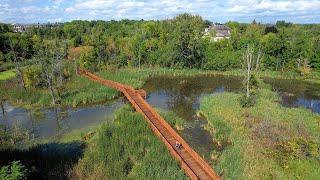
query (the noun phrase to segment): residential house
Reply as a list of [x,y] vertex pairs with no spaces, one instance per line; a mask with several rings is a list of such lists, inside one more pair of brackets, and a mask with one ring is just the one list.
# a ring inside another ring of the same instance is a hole
[[60,24],[58,23],[53,24],[49,23],[45,24],[41,24],[37,23],[39,24],[13,24],[13,31],[16,32],[22,33],[26,32],[27,29],[32,27],[35,28],[52,28]]
[[205,28],[204,36],[209,36],[211,31],[215,31],[216,32],[215,36],[211,37],[213,38],[210,40],[215,42],[219,40],[220,39],[225,39],[223,38],[229,39],[231,36],[231,29],[225,25],[215,24],[212,25],[207,28]]

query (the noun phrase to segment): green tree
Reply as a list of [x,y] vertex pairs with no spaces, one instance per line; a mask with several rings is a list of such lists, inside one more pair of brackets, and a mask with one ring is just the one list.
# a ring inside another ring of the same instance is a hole
[[277,21],[276,23],[276,27],[279,28],[284,28],[282,27],[288,28],[292,26],[293,24],[290,22],[286,22],[283,20],[281,21]]
[[83,68],[90,71],[96,71],[97,69],[96,57],[95,56],[94,50],[89,50],[91,51],[86,52],[80,56],[80,58],[78,62],[81,68]]
[[190,68],[197,67],[201,64],[199,61],[202,57],[201,41],[200,42],[201,34],[203,30],[203,21],[201,17],[188,14],[180,14],[170,21],[173,25],[173,31],[171,35],[171,40],[169,43],[173,52],[174,56],[172,57],[173,65],[176,67],[186,67]]
[[279,65],[281,65],[281,59],[283,42],[281,40],[276,34],[272,33],[267,33],[269,34],[265,35],[262,37],[260,42],[263,48],[263,51],[266,55],[266,59],[264,62],[265,67],[273,68],[276,70],[278,70]]
[[295,35],[297,36],[293,42],[293,52],[294,50],[293,56],[297,61],[296,60],[297,65],[297,69],[300,71],[301,70],[307,70],[310,66],[310,62],[312,55],[313,57],[314,49],[314,45],[312,41],[310,32],[306,31],[303,31],[298,34]]
[[259,46],[259,42],[262,37],[264,33],[265,29],[262,24],[258,23],[252,22],[246,29],[244,33],[243,32],[243,37],[241,39],[240,44],[241,48],[246,48],[247,44],[251,44],[253,48],[254,47],[258,47]]
[[313,41],[314,45],[314,52],[312,58],[310,62],[311,67],[316,71],[320,71],[320,34],[317,38],[316,36]]
[[28,42],[26,42],[26,38],[22,38],[22,36],[18,34],[14,33],[7,33],[3,35],[5,36],[6,42],[5,44],[7,53],[9,55],[10,59],[12,59],[15,65],[15,67],[17,71],[20,78],[21,82],[23,88],[26,89],[26,86],[24,78],[23,73],[20,66],[20,61],[25,59],[27,54],[26,52],[28,49]]

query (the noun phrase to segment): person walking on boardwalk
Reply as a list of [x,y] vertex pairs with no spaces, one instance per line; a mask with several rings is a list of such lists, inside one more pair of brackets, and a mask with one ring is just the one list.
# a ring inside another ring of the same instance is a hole
[[181,144],[177,141],[176,140],[175,146],[176,150],[180,150],[181,148]]

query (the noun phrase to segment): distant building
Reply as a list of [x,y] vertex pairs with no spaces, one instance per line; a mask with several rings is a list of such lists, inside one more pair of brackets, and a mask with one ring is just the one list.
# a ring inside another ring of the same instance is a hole
[[205,28],[204,36],[210,35],[210,32],[214,30],[216,33],[217,34],[213,37],[212,37],[211,41],[219,41],[217,40],[227,38],[228,40],[231,36],[231,29],[228,27],[224,25],[212,24],[214,25],[212,25],[207,28]]
[[60,24],[58,23],[53,23],[55,24],[49,23],[45,24],[41,24],[37,23],[39,24],[13,24],[13,31],[16,32],[23,33],[27,31],[27,29],[32,27],[35,28],[52,28],[57,26],[58,25]]

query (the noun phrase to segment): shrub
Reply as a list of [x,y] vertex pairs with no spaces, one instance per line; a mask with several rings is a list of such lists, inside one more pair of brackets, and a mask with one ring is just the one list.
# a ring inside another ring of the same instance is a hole
[[[251,95],[248,97],[245,95],[241,96],[239,100],[242,107],[251,107],[255,105],[257,97],[257,95],[259,88],[261,85],[262,84],[260,79],[254,75],[251,75],[249,84],[250,88],[249,87],[250,91],[249,94]],[[246,82],[245,81],[243,82],[245,89],[246,87]]]
[[252,95],[248,97],[245,95],[244,95],[240,97],[239,100],[241,106],[245,108],[251,107],[255,105],[257,97],[256,95]]
[[19,161],[14,161],[10,164],[12,165],[4,166],[2,167],[0,171],[0,179],[5,180],[14,180],[27,179],[28,171],[24,165]]
[[307,76],[311,75],[312,71],[312,68],[309,66],[305,67],[303,67],[299,69],[300,75],[303,76]]
[[23,68],[23,73],[26,85],[26,87],[39,87],[44,82],[41,82],[41,71],[39,66],[31,65],[33,66],[27,66]]

